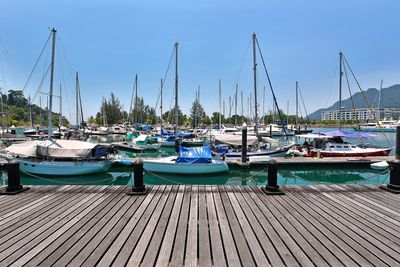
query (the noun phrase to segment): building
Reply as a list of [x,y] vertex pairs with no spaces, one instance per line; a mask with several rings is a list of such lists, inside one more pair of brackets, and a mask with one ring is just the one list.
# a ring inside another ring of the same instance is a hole
[[[373,111],[379,120],[383,120],[385,118],[391,118],[395,120],[400,120],[400,108],[381,108],[379,109],[375,108],[371,110],[367,108],[359,108],[354,110],[352,109],[342,108],[341,116],[343,121],[349,120],[353,120],[366,121],[374,120]],[[339,121],[339,110],[329,110],[321,112],[321,120],[328,120]]]

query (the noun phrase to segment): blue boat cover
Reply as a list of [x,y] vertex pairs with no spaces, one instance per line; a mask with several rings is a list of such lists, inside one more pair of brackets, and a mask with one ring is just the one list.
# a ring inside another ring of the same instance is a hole
[[327,136],[336,137],[356,138],[371,138],[375,136],[370,134],[364,133],[356,133],[345,131],[339,130],[335,130],[337,131],[324,132],[320,133]]
[[166,136],[170,136],[174,134],[172,133],[171,133],[167,131],[167,132],[161,129],[161,135]]
[[190,133],[179,133],[178,132],[177,137],[185,138],[194,137],[194,135]]
[[147,131],[151,129],[151,126],[149,125],[142,125],[142,129],[145,131]]
[[210,147],[206,146],[200,147],[188,147],[188,148],[180,146],[179,155],[179,156],[176,161],[176,163],[186,163],[190,164],[197,163],[210,163],[212,162],[211,155],[211,151]]

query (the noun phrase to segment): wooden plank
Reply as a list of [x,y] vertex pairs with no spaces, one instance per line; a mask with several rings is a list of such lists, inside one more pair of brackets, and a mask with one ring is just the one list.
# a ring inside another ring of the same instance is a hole
[[363,210],[353,206],[347,202],[343,202],[340,198],[334,197],[328,194],[329,195],[320,194],[318,198],[324,199],[328,202],[331,207],[338,209],[343,212],[345,216],[349,216],[355,219],[360,223],[366,226],[370,229],[379,229],[379,234],[383,236],[396,244],[400,244],[400,228],[394,229],[397,227],[389,227],[381,222],[383,220],[379,217],[373,217],[367,212],[363,212]]
[[182,205],[178,223],[178,227],[176,231],[175,239],[171,259],[170,266],[183,266],[184,264],[185,247],[186,243],[187,230],[189,214],[190,210],[190,206],[191,190],[192,190],[191,186],[186,186],[185,192]]
[[219,226],[218,217],[217,217],[213,193],[211,186],[206,186],[206,192],[207,212],[208,218],[210,239],[212,258],[213,262],[211,263],[215,266],[222,266],[220,267],[226,266],[226,261],[224,253],[224,250],[222,242],[222,235]]
[[137,266],[140,264],[134,264],[130,265],[128,261],[132,259],[135,260],[141,261],[141,257],[144,253],[148,245],[152,235],[154,229],[160,217],[162,211],[170,196],[171,191],[171,187],[167,186],[163,192],[159,201],[154,209],[150,209],[145,212],[134,229],[131,233],[127,241],[123,247],[113,263],[113,266],[120,266],[124,265],[133,266]]
[[36,266],[40,264],[44,266],[49,266],[55,263],[63,255],[67,254],[65,257],[72,259],[74,254],[71,249],[78,241],[81,247],[83,247],[85,243],[89,241],[86,236],[89,236],[89,233],[93,233],[92,238],[101,228],[121,207],[126,201],[123,191],[127,188],[122,186],[120,187],[112,187],[113,191],[108,193],[109,197],[94,209],[88,213],[85,217],[67,231],[44,250],[27,263],[29,266]]
[[307,210],[310,215],[313,214],[315,219],[322,224],[329,228],[335,236],[340,238],[346,245],[341,248],[349,255],[355,259],[359,263],[363,265],[368,265],[383,266],[386,264],[362,246],[360,245],[359,241],[359,237],[350,231],[341,224],[337,222],[335,218],[329,214],[323,213],[325,212],[315,205],[315,203],[306,197],[299,194],[297,201]]
[[159,254],[157,259],[156,266],[168,266],[172,252],[173,245],[176,231],[177,231],[179,216],[185,192],[185,186],[180,185],[178,189],[177,195],[174,204],[164,237],[162,241],[161,247],[159,251]]
[[[157,206],[163,205],[167,198],[168,194],[164,193],[164,190],[170,190],[166,186],[162,186],[159,191],[153,193],[154,198],[148,199],[150,205],[143,207],[141,205],[135,214],[123,229],[106,253],[103,256],[98,263],[98,266],[108,266],[112,264],[118,266],[125,265],[130,255],[134,249],[137,242],[141,235],[144,228]],[[90,264],[88,262],[84,264],[94,265],[94,263]]]
[[192,186],[191,198],[190,209],[188,224],[188,229],[186,241],[185,266],[191,267],[197,266],[198,234],[197,228],[198,218],[198,186]]
[[171,186],[171,191],[169,195],[166,203],[164,207],[158,205],[159,211],[157,210],[153,213],[152,218],[147,224],[142,236],[137,244],[135,249],[131,255],[127,264],[129,266],[154,266],[156,259],[162,240],[164,236],[166,227],[168,222],[175,199],[177,191],[177,186]]
[[37,226],[45,220],[50,218],[50,217],[54,216],[55,212],[60,212],[63,207],[67,201],[70,202],[80,196],[75,193],[67,190],[61,194],[57,194],[56,198],[52,199],[49,204],[47,201],[38,205],[28,213],[21,214],[21,216],[15,218],[2,225],[0,231],[0,238],[4,243],[6,240],[6,235],[9,235],[9,238],[14,237],[19,233],[28,230],[30,232]]
[[96,234],[95,231],[89,231],[83,240],[83,243],[79,242],[70,249],[56,264],[66,266],[68,263],[68,266],[93,266],[103,255],[121,232],[140,206],[143,205],[143,209],[145,209],[159,187],[158,186],[151,188],[151,189],[147,196],[124,196],[128,199],[120,209],[118,209],[117,213],[109,219],[101,229]]
[[198,262],[199,266],[212,266],[212,259],[210,243],[209,219],[207,215],[207,205],[210,205],[207,202],[205,186],[199,186],[198,189]]
[[217,187],[213,186],[212,189],[214,200],[216,211],[216,213],[220,227],[221,234],[222,240],[228,266],[242,266],[240,260],[239,255],[232,232],[231,231],[228,218],[223,205],[222,200]]
[[[1,237],[0,251],[4,251],[11,246],[17,243],[21,246],[29,243],[30,239],[34,239],[41,233],[41,229],[48,229],[43,227],[47,223],[54,220],[64,212],[66,211],[64,210],[70,208],[74,205],[85,198],[85,194],[79,194],[70,198],[71,201],[66,204],[60,202],[56,209],[48,213],[46,217],[40,217],[29,222],[13,231],[8,233]],[[19,248],[19,246],[15,246],[15,250]],[[0,260],[2,259],[1,252],[0,254]]]
[[[1,253],[12,254],[1,262],[6,265],[13,263],[17,265],[23,265],[52,242],[67,229],[90,211],[93,206],[92,203],[98,203],[104,200],[104,193],[99,193],[97,194],[91,194],[85,198],[76,205],[68,209],[60,216],[50,221],[31,234],[38,236],[33,240],[25,245],[23,250],[19,250],[21,243],[18,242]],[[103,190],[105,187],[99,189]]]
[[[345,229],[349,229],[349,232],[357,234],[357,235],[352,234],[353,239],[357,241],[362,246],[369,250],[373,254],[387,263],[387,264],[392,266],[400,262],[400,255],[397,251],[391,248],[398,246],[394,243],[387,239],[374,229],[369,228],[364,225],[362,221],[357,220],[348,215],[340,209],[337,209],[324,199],[316,197],[315,194],[310,194],[306,197],[312,197],[314,200],[313,204],[318,207],[326,213],[324,214],[334,214],[335,219],[339,224],[341,226]],[[394,259],[394,261],[390,259],[390,257]],[[347,207],[343,207],[344,209]]]
[[[234,212],[242,230],[246,240],[255,262],[259,266],[269,266],[268,258],[264,255],[263,250],[251,226],[249,221],[247,220],[246,216],[238,202],[234,193],[236,191],[233,186],[231,187],[225,187],[225,191],[229,198]],[[257,233],[257,235],[261,235],[262,239],[266,237],[265,233],[262,231]],[[251,223],[255,223],[257,221],[252,219]]]
[[242,265],[249,265],[251,266],[256,265],[245,238],[237,218],[234,213],[233,208],[230,202],[227,194],[222,186],[218,186],[219,192],[221,196],[222,202],[228,219],[232,234],[234,238],[235,242]]
[[[312,246],[330,266],[339,266],[343,265],[348,266],[357,266],[357,264],[353,261],[345,254],[336,245],[322,237],[323,236],[314,226],[309,224],[304,218],[294,207],[290,205],[290,200],[286,197],[276,197],[276,201],[282,206],[277,206],[277,209],[282,211],[284,209],[288,212],[282,212],[282,214],[291,225],[295,229],[302,235],[305,240],[302,242],[296,239],[296,243],[307,244]],[[319,263],[311,257],[311,260],[319,267]],[[319,240],[327,240],[323,243]]]

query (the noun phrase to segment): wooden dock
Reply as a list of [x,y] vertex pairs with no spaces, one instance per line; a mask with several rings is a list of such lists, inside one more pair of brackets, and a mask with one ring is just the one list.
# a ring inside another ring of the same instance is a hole
[[129,196],[124,193],[130,189],[124,186],[32,186],[30,190],[15,196],[0,196],[0,266],[111,266],[269,266],[400,266],[400,196],[384,191],[373,185],[288,186],[282,188],[286,195],[278,196],[266,196],[259,187],[237,186],[154,186],[146,196]]

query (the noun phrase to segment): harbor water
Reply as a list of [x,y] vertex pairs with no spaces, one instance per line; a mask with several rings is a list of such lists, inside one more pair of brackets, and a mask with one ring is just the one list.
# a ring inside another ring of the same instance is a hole
[[[347,167],[319,167],[298,166],[294,167],[280,167],[278,171],[278,185],[305,185],[328,184],[382,184],[387,183],[389,179],[389,175],[388,171],[377,171],[367,167],[363,168]],[[144,182],[148,185],[156,185],[203,184],[212,185],[265,185],[267,182],[267,167],[263,166],[241,167],[232,166],[228,172],[220,174],[205,175],[197,176],[193,175],[187,176],[179,175],[159,174],[146,172],[144,175]],[[81,185],[132,185],[133,175],[129,167],[113,167],[106,173],[72,177],[40,177],[21,174],[21,180],[23,185],[60,185],[64,184]],[[372,140],[375,145],[394,147],[390,155],[395,153],[394,149],[396,133],[385,133],[386,137],[381,133],[373,133],[375,136]],[[158,152],[154,153],[140,154],[130,153],[120,151],[122,157],[130,158],[141,157],[155,157],[160,156]],[[120,141],[121,136],[115,136],[113,137],[93,137],[88,141],[97,142],[107,142]],[[169,156],[175,153],[174,149],[162,149],[161,156]],[[0,184],[7,184],[7,176],[4,171],[0,179]],[[317,128],[319,129],[313,129],[314,133],[328,131],[332,129]],[[303,140],[297,137],[292,137],[294,141],[301,143]],[[371,140],[363,140],[363,142],[370,142]],[[361,141],[356,140],[356,143]]]

